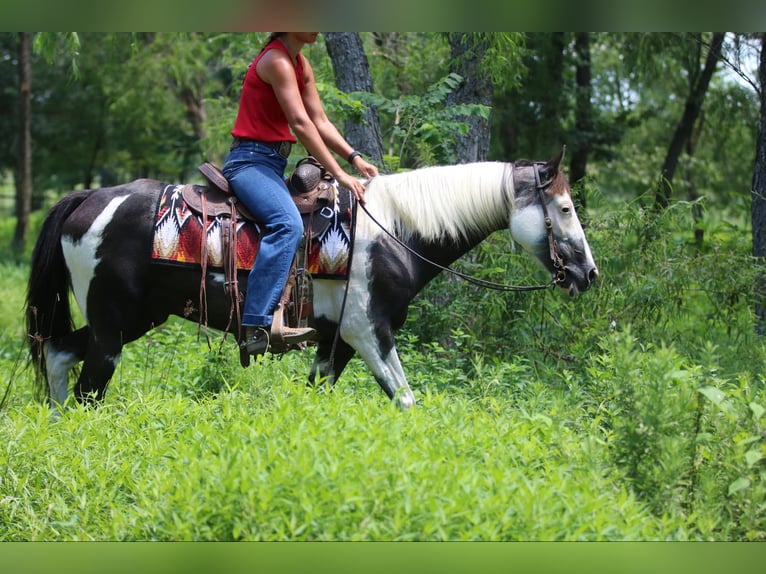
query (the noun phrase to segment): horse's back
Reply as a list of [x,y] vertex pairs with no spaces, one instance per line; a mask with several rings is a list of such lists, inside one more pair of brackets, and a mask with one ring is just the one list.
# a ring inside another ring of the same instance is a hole
[[[110,187],[89,190],[86,198],[68,218],[62,230],[64,234],[76,240],[88,233],[95,226],[103,228],[116,216],[124,218],[127,214],[130,204],[142,211],[146,205],[151,203],[151,197],[156,198],[163,185],[160,181],[145,179],[139,179],[132,182]],[[118,216],[118,209],[127,199],[131,200],[120,211]]]

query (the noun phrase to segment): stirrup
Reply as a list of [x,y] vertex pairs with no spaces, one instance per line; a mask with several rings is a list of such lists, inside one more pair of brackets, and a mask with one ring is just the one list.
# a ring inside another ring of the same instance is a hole
[[259,327],[246,326],[244,338],[240,344],[241,349],[245,351],[247,355],[251,355],[256,358],[261,355],[265,354],[269,346],[270,340],[270,335],[267,329]]

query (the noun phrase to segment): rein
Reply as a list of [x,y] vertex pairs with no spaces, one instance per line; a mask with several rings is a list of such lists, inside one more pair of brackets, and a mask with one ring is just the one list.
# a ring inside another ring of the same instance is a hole
[[548,214],[547,208],[544,200],[543,191],[551,182],[541,183],[539,172],[539,163],[534,163],[534,168],[536,187],[541,204],[547,233],[551,259],[556,272],[548,284],[522,286],[493,282],[468,275],[447,266],[443,266],[429,259],[408,246],[380,223],[369,211],[364,204],[359,204],[371,220],[387,235],[410,253],[426,263],[475,285],[492,290],[509,292],[513,291],[520,292],[542,290],[564,281],[566,276],[562,260],[558,252],[557,244],[553,236],[552,221]]

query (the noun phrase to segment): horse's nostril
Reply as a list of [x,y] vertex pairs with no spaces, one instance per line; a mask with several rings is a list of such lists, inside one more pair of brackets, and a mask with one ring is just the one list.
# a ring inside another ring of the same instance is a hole
[[588,278],[590,283],[592,284],[599,277],[599,273],[597,268],[593,267],[588,274]]

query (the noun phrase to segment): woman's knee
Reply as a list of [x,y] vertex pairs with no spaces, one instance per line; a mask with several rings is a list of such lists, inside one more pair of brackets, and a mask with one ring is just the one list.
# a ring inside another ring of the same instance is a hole
[[303,234],[304,230],[303,222],[301,217],[297,212],[289,219],[287,227],[287,231],[297,244],[299,241]]

